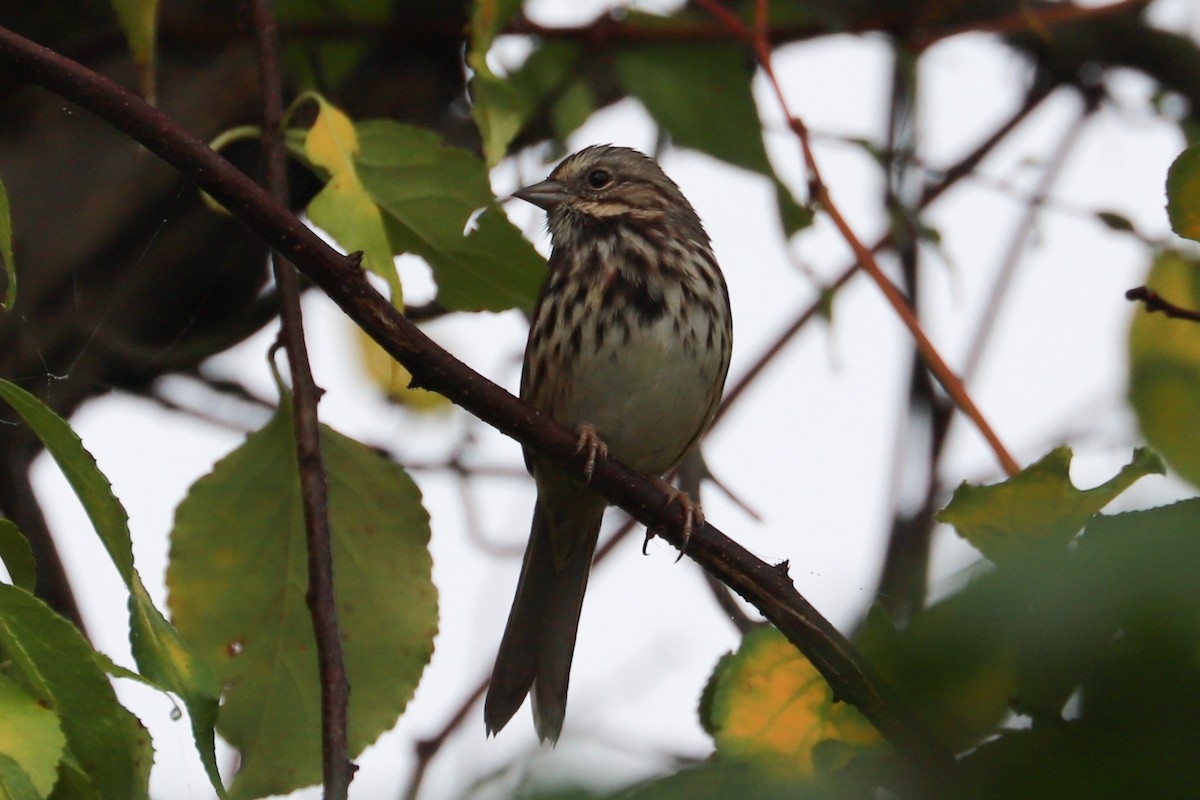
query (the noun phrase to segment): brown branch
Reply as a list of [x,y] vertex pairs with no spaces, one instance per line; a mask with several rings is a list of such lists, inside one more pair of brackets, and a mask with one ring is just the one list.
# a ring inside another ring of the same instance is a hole
[[[375,341],[409,370],[419,384],[441,394],[541,456],[583,473],[575,458],[577,436],[475,372],[434,343],[373,288],[356,258],[340,255],[252,181],[168,117],[104,77],[0,27],[0,62],[14,79],[36,83],[98,115],[180,170],[271,246],[290,259]],[[954,768],[951,754],[863,659],[846,638],[797,592],[784,565],[769,566],[708,523],[687,542],[687,555],[751,603],[801,650],[830,683],[838,698],[853,704],[927,780],[940,780]],[[667,542],[682,548],[682,509],[652,482],[609,457],[597,460],[590,486],[644,524],[659,528]]]
[[[356,766],[349,760],[347,711],[350,688],[346,672],[336,610],[326,474],[321,445],[317,406],[322,392],[313,379],[304,334],[298,278],[294,267],[279,252],[272,252],[273,271],[280,298],[281,326],[279,340],[286,352],[293,386],[295,443],[306,536],[308,583],[306,598],[316,642],[321,699],[322,767],[325,800],[346,800]],[[251,0],[248,11],[252,30],[256,36],[263,106],[262,143],[268,190],[276,203],[286,206],[288,193],[285,150],[282,135],[282,77],[280,68],[278,34],[271,0]]]
[[1155,291],[1145,286],[1139,286],[1127,291],[1125,296],[1128,301],[1142,302],[1148,313],[1162,313],[1169,318],[1180,319],[1196,322],[1200,322],[1200,311],[1185,308],[1177,305],[1163,298]]

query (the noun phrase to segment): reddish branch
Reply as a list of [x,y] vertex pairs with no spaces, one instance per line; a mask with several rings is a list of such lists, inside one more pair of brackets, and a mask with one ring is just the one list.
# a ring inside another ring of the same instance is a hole
[[[347,708],[350,688],[345,667],[336,610],[326,474],[320,438],[318,405],[322,390],[315,385],[305,343],[298,276],[292,264],[277,252],[272,254],[273,272],[280,299],[281,327],[279,338],[286,352],[294,397],[294,435],[306,537],[308,584],[306,596],[316,643],[321,700],[322,761],[325,800],[345,800],[356,766],[349,760]],[[277,27],[271,0],[253,0],[249,5],[250,24],[256,37],[263,107],[262,142],[267,188],[276,203],[283,206],[287,201],[286,153],[282,137],[282,80]]]
[[[285,255],[388,353],[406,367],[422,387],[432,389],[540,455],[565,465],[575,464],[576,436],[474,371],[431,341],[371,286],[356,258],[340,255],[252,181],[164,114],[103,77],[0,27],[0,62],[12,78],[39,84],[99,116],[180,170],[273,248]],[[689,539],[687,555],[753,605],[802,651],[832,686],[838,698],[853,703],[886,739],[931,781],[946,776],[953,768],[952,756],[862,658],[845,637],[796,591],[785,564],[767,565],[708,523]],[[597,461],[590,486],[647,526],[659,527],[667,541],[681,548],[682,512],[655,484],[609,457]]]

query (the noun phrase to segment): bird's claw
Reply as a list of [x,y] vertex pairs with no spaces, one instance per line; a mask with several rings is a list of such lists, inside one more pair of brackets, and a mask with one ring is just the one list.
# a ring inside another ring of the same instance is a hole
[[704,527],[705,519],[703,510],[700,504],[692,499],[689,494],[680,490],[675,490],[674,494],[668,499],[667,503],[676,502],[681,506],[684,514],[684,521],[681,532],[682,541],[676,563],[684,557],[694,530]]
[[576,449],[576,455],[585,454],[584,476],[585,482],[590,484],[594,470],[595,464],[598,457],[606,457],[608,453],[608,447],[600,437],[595,425],[585,423],[575,429],[578,439]]
[[[660,488],[668,494],[664,508],[672,503],[678,503],[683,511],[684,519],[681,531],[682,540],[677,558],[676,563],[685,555],[691,538],[694,531],[704,526],[705,518],[701,504],[691,498],[689,494],[657,478]],[[656,529],[648,527],[643,545],[643,554],[646,554],[649,541],[656,535]]]

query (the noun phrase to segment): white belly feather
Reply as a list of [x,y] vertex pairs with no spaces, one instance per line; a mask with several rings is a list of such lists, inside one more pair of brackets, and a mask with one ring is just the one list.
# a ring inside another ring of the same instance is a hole
[[[675,313],[666,313],[648,325],[632,324],[628,341],[620,336],[609,336],[598,352],[585,345],[571,384],[559,406],[557,417],[573,428],[585,423],[594,424],[611,454],[639,472],[660,473],[676,463],[706,421],[719,365],[697,362],[697,352],[685,352],[685,338],[674,326]],[[685,320],[684,325],[698,327],[692,341],[704,342],[708,329],[707,319]]]

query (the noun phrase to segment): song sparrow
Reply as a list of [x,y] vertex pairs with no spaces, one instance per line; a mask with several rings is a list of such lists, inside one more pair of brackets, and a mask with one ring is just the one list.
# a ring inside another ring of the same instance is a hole
[[[634,470],[657,477],[674,466],[708,427],[719,402],[730,359],[732,332],[728,291],[701,223],[689,202],[653,159],[628,148],[595,145],[566,158],[546,180],[520,190],[514,195],[547,210],[553,253],[534,313],[525,353],[521,386],[521,398],[578,432],[587,476],[598,452],[609,452]],[[606,501],[574,477],[526,452],[526,461],[539,490],[531,532],[515,596],[485,702],[485,723],[490,734],[502,729],[530,692],[538,737],[556,742],[562,727],[579,616]],[[676,495],[689,514],[699,511],[685,495]]]

